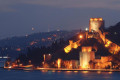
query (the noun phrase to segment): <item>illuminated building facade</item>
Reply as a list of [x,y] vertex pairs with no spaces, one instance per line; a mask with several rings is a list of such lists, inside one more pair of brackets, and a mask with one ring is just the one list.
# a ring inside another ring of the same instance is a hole
[[74,42],[71,40],[69,40],[69,44],[66,48],[65,46],[64,50],[67,54],[68,53],[72,50],[72,48],[76,49],[79,48],[77,47],[81,45],[79,43],[80,41],[79,40],[75,42]]
[[96,31],[94,32],[99,32],[99,28],[102,27],[100,28],[104,28],[104,20],[101,18],[90,18],[89,25],[89,32]]
[[77,69],[78,67],[79,61],[77,60],[64,60],[63,63],[64,68],[71,69]]
[[88,46],[86,47],[82,47],[82,52],[80,52],[80,57],[79,55],[80,61],[80,67],[83,68],[90,68],[89,62],[94,60],[95,58],[95,54],[92,50],[92,47]]
[[95,69],[104,69],[109,67],[110,69],[112,66],[112,62],[111,64],[112,58],[109,56],[101,56],[101,59],[96,59],[93,61],[97,64],[95,64]]

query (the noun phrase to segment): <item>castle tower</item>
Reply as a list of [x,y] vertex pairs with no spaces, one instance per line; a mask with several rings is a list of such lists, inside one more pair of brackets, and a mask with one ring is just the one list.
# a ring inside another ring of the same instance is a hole
[[92,50],[92,47],[90,46],[86,46],[82,47],[82,50],[79,55],[80,65],[81,68],[90,68],[89,62],[94,60],[95,58],[95,54]]
[[99,32],[100,30],[100,28],[104,28],[104,22],[103,18],[90,18],[89,25],[89,32],[96,31],[94,32]]

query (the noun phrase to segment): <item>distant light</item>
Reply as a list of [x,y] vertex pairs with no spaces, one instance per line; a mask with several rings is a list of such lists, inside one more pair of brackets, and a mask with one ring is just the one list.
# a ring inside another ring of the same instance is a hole
[[60,31],[60,29],[57,29],[57,31]]
[[6,56],[2,57],[5,58],[9,58]]
[[34,30],[33,26],[32,28],[32,32]]
[[50,53],[49,56],[51,55]]
[[17,48],[16,51],[21,51],[21,48]]
[[88,31],[88,28],[85,28],[86,31]]
[[12,68],[12,66],[7,67],[10,68]]
[[25,36],[28,37],[27,33]]

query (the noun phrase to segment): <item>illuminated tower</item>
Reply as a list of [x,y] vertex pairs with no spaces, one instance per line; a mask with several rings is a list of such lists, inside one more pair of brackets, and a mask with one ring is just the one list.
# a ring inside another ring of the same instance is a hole
[[90,68],[89,62],[92,60],[92,62],[95,58],[95,53],[92,51],[92,47],[90,46],[85,46],[87,47],[82,47],[82,53],[81,51],[79,56],[80,60],[80,67],[83,68]]
[[90,18],[89,25],[89,32],[96,31],[94,32],[99,32],[100,30],[100,28],[104,28],[104,22],[103,18]]

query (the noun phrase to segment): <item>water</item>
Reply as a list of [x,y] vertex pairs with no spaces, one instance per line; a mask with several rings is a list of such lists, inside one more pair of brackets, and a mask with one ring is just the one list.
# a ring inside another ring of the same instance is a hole
[[8,70],[0,69],[0,80],[120,80],[120,72],[90,72],[86,71],[72,72],[74,71],[70,72],[64,71],[60,72],[54,71],[56,72],[49,71],[45,72],[39,71],[31,71],[15,70]]

